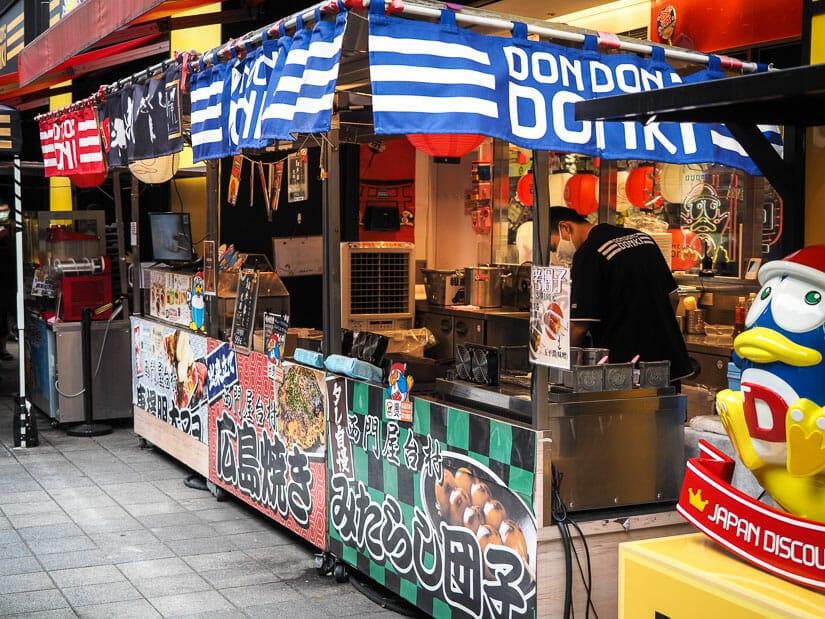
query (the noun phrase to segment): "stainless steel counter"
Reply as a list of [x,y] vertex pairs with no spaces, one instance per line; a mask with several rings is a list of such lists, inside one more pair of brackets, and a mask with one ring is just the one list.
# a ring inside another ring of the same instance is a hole
[[438,399],[484,414],[531,424],[534,428],[552,431],[552,461],[562,477],[559,493],[570,511],[578,511],[611,508],[619,506],[674,502],[678,499],[684,468],[684,425],[686,414],[687,396],[676,394],[673,387],[585,393],[578,393],[554,387],[548,391],[549,406],[546,417],[533,420],[533,405],[528,388],[512,384],[488,387],[457,380],[438,379],[436,386]]

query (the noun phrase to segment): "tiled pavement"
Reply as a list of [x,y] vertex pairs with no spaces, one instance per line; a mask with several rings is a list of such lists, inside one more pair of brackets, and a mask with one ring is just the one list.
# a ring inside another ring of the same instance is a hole
[[[317,575],[312,561],[315,548],[237,500],[218,502],[210,493],[187,487],[182,481],[192,472],[157,448],[142,449],[129,424],[121,424],[112,434],[93,438],[68,436],[64,430],[50,428],[44,416],[39,415],[40,446],[33,448],[13,448],[12,425],[13,399],[6,394],[16,389],[16,362],[0,362],[0,615],[27,617],[175,617],[179,616],[230,617],[287,617],[291,619],[346,616],[395,617],[399,614],[383,608],[348,584]],[[9,346],[16,358],[17,347]]]

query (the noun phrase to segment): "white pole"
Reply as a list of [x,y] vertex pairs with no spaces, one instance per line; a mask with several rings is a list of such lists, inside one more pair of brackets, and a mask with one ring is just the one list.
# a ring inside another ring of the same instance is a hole
[[23,228],[22,205],[21,164],[20,155],[14,155],[14,213],[16,248],[17,308],[18,348],[19,382],[19,401],[22,405],[25,401],[25,365],[24,360],[25,352],[25,327],[23,268]]

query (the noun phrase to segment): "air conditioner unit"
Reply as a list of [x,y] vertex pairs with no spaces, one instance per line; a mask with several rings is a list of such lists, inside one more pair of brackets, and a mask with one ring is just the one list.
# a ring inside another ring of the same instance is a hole
[[341,327],[356,331],[376,331],[413,328],[414,315],[414,244],[405,242],[385,242],[350,242],[341,244]]

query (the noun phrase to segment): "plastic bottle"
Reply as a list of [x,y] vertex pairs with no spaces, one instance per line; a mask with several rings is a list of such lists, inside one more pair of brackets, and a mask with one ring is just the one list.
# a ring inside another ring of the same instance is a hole
[[739,334],[743,332],[745,327],[745,320],[746,314],[745,297],[739,296],[735,311],[733,336],[734,338]]

